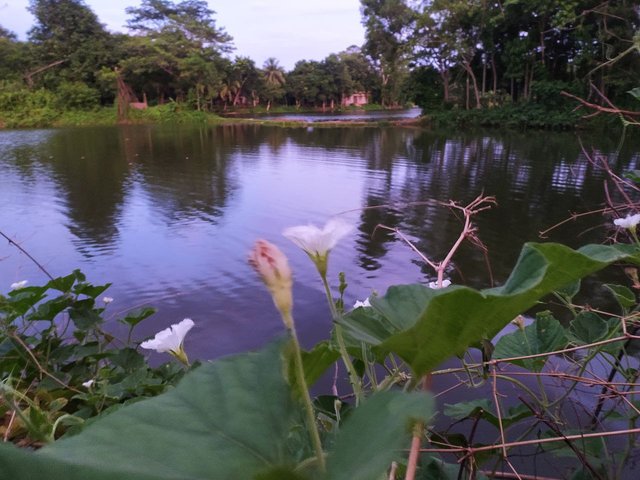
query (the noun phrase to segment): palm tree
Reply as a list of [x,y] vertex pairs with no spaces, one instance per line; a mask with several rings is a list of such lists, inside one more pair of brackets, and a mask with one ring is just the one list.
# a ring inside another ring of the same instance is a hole
[[266,85],[266,91],[268,99],[267,107],[267,111],[269,111],[271,104],[273,98],[280,96],[284,93],[282,88],[286,82],[284,71],[275,58],[271,57],[265,61],[263,67],[264,73],[263,77]]

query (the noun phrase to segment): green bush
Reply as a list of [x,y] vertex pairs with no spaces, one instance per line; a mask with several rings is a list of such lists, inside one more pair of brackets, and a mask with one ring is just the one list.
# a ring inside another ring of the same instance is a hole
[[62,110],[90,110],[94,109],[99,105],[100,97],[100,92],[81,82],[63,82],[58,87],[56,91],[56,107]]

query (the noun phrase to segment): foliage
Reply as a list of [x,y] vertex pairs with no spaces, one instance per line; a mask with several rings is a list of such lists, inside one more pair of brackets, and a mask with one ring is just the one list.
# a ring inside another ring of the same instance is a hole
[[[128,344],[120,344],[108,333],[102,330],[106,305],[99,297],[108,289],[109,285],[96,286],[89,283],[81,272],[75,271],[70,275],[53,279],[45,285],[16,288],[0,298],[0,367],[2,402],[0,406],[0,416],[13,413],[14,420],[0,428],[5,438],[26,445],[52,441],[72,426],[81,424],[89,418],[108,412],[115,407],[127,402],[159,394],[181,377],[182,371],[169,363],[153,369],[147,366],[144,357]],[[136,323],[153,313],[153,309],[143,309],[137,312],[131,312],[121,321],[133,328]]]
[[62,110],[91,110],[98,106],[100,98],[100,93],[96,90],[83,83],[77,82],[73,83],[65,82],[58,86],[56,93],[57,97],[56,106]]
[[380,75],[383,105],[396,105],[400,103],[400,89],[403,81],[407,74],[407,66],[410,49],[409,38],[416,18],[415,13],[409,6],[405,0],[361,0],[363,23],[365,27],[366,40],[363,49],[373,60]]
[[[35,24],[29,32],[30,43],[33,47],[33,65],[37,69],[61,62],[55,69],[48,69],[39,75],[39,81],[46,85],[54,87],[62,80],[87,83],[92,86],[96,69],[101,66],[114,64],[111,55],[110,36],[93,11],[80,0],[31,0],[29,9],[35,18]],[[29,76],[31,83],[33,78]]]
[[[513,103],[530,103],[543,105],[549,113],[557,110],[558,95],[551,96],[550,86],[570,83],[575,93],[586,93],[591,84],[610,99],[624,101],[624,92],[633,87],[633,76],[630,72],[638,68],[639,56],[626,55],[636,31],[640,28],[640,19],[633,2],[608,2],[595,6],[592,2],[582,1],[561,2],[512,0],[502,3],[432,0],[418,6],[416,28],[411,38],[413,45],[413,61],[418,65],[433,69],[439,75],[445,103],[452,102],[464,108],[482,108],[481,97],[490,92],[507,91]],[[616,68],[601,68],[615,64]]]
[[[582,373],[604,354],[621,359],[627,335],[620,329],[620,321],[573,305],[580,279],[614,262],[625,261],[640,265],[638,245],[589,245],[577,251],[555,244],[528,244],[508,280],[501,287],[480,291],[457,285],[437,291],[421,285],[395,285],[382,297],[370,297],[371,304],[337,316],[338,324],[330,342],[322,342],[302,357],[306,379],[310,384],[338,360],[341,337],[358,365],[359,382],[369,386],[367,395],[355,409],[337,396],[317,399],[315,406],[327,459],[326,475],[315,459],[307,434],[296,382],[291,374],[293,344],[284,339],[261,350],[192,368],[175,389],[166,390],[182,376],[182,369],[166,365],[153,370],[131,346],[114,347],[114,338],[102,330],[104,307],[96,304],[108,286],[91,286],[80,272],[54,279],[42,287],[17,287],[0,300],[3,330],[0,367],[5,418],[14,411],[15,420],[3,433],[15,443],[40,445],[68,433],[34,454],[1,445],[0,454],[4,466],[0,478],[38,477],[57,478],[204,478],[211,475],[222,478],[377,478],[394,460],[399,462],[412,430],[431,421],[435,407],[427,394],[412,392],[420,378],[452,354],[464,355],[468,348],[483,343],[485,363],[463,363],[471,388],[481,386],[490,373],[510,381],[508,363],[541,376],[546,374],[545,363],[554,353],[575,346],[585,350],[586,356],[573,358]],[[550,397],[541,382],[539,393],[513,379],[522,389],[522,403],[508,407],[483,397],[445,406],[444,413],[455,421],[486,421],[495,428],[523,429],[532,423],[547,426],[543,438],[558,439],[564,404],[583,377],[578,373],[559,397]],[[494,348],[485,348],[499,329],[553,291],[574,315],[568,326],[564,326],[549,313],[540,313],[535,321],[501,337]],[[452,455],[475,455],[481,464],[491,457],[489,453],[472,453],[473,437],[455,439],[432,425],[426,438],[449,445]],[[424,458],[419,478],[447,478],[473,466],[465,459],[459,468],[436,458]],[[577,457],[583,465],[600,472],[622,471],[631,449],[618,453],[610,465],[589,450]],[[623,314],[636,306],[635,295],[623,285],[607,285]],[[120,320],[131,329],[154,311],[145,308]],[[614,403],[597,407],[595,416],[604,418],[620,412]],[[552,455],[573,455],[577,446],[572,451],[553,445],[546,447]],[[374,365],[385,365],[388,376],[379,380]],[[633,382],[634,371],[623,371],[620,364],[613,369]],[[256,384],[266,395],[255,395]],[[403,392],[394,386],[407,383]],[[393,358],[406,360],[406,367]]]
[[485,109],[464,110],[455,108],[447,110],[441,109],[426,111],[425,121],[437,126],[462,125],[476,125],[503,128],[538,128],[558,130],[575,128],[580,120],[580,114],[570,107],[550,109],[542,105],[531,103],[525,103]]
[[623,107],[629,105],[640,60],[635,34],[640,28],[640,18],[632,2],[606,2],[595,6],[586,0],[562,2],[511,0],[503,3],[432,0],[421,2],[402,0],[361,0],[361,14],[366,36],[363,46],[351,46],[322,60],[300,60],[291,71],[285,72],[273,57],[261,69],[250,59],[241,55],[232,60],[223,56],[232,50],[231,36],[215,22],[215,13],[204,0],[147,0],[127,9],[129,33],[109,33],[83,0],[31,0],[29,8],[36,20],[25,42],[7,30],[0,30],[0,81],[25,82],[29,89],[72,93],[70,101],[62,94],[55,111],[34,106],[33,115],[0,113],[3,127],[55,125],[63,111],[93,108],[96,90],[101,106],[111,106],[117,95],[117,82],[121,80],[128,102],[148,101],[149,105],[161,105],[173,101],[204,112],[294,105],[298,108],[340,109],[343,99],[355,92],[365,92],[370,101],[386,107],[417,103],[437,123],[519,127],[572,128],[578,115],[559,93],[565,90],[580,97],[595,96],[599,105],[605,96]]
[[[302,468],[309,448],[303,437],[294,433],[301,428],[300,409],[285,380],[282,345],[281,341],[256,353],[242,355],[201,366],[186,376],[175,389],[154,399],[120,409],[84,429],[82,433],[59,441],[33,454],[2,446],[0,453],[4,467],[0,478],[45,477],[51,479],[118,478],[124,476],[137,479],[178,478],[311,478]],[[426,394],[408,394],[387,392],[373,396],[343,424],[328,452],[328,479],[364,479],[378,476],[398,454],[409,435],[407,425],[411,419],[429,419],[432,414],[432,405]],[[356,441],[363,433],[376,442],[363,449]],[[267,395],[254,395],[257,384]]]

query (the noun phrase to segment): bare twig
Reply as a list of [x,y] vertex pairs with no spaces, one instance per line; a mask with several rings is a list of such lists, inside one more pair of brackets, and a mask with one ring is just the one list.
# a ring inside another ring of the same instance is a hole
[[543,438],[510,442],[502,444],[496,444],[478,447],[463,447],[441,448],[424,448],[419,451],[429,453],[459,453],[474,454],[479,452],[483,452],[496,450],[500,450],[504,448],[510,448],[543,444],[587,439],[592,438],[603,438],[622,435],[633,435],[640,434],[640,428],[635,428],[631,429],[627,429],[593,433],[569,435],[559,437]]
[[82,392],[69,385],[57,377],[46,370],[39,362],[29,347],[23,341],[19,336],[14,334],[10,334],[10,337],[17,343],[21,346],[31,359],[34,364],[41,374],[48,377],[63,387],[77,393],[82,394]]
[[50,280],[54,280],[53,276],[47,271],[41,263],[40,263],[31,255],[19,244],[4,233],[0,230],[0,236],[4,237],[9,243],[17,248],[31,260]]

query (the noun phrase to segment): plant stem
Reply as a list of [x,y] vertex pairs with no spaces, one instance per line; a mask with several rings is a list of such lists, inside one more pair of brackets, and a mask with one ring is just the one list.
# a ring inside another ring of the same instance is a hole
[[294,349],[294,361],[296,381],[301,391],[301,395],[305,408],[309,432],[314,449],[316,453],[317,461],[322,473],[326,470],[324,455],[319,433],[316,422],[316,418],[305,378],[300,346],[295,329],[292,316],[289,312],[286,316],[290,321],[288,331],[290,335]]
[[345,345],[342,330],[342,326],[337,323],[339,315],[334,303],[332,295],[325,275],[321,273],[321,277],[329,305],[335,328],[336,338],[340,354],[347,370],[352,388],[355,396],[356,406],[362,401],[362,393],[361,382],[349,355]]

